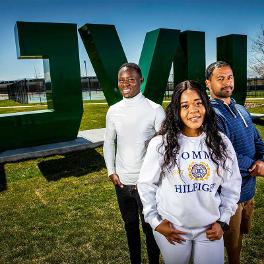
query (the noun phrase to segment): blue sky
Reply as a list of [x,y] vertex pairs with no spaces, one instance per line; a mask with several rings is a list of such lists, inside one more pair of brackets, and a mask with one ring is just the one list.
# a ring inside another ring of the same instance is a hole
[[[207,65],[216,59],[216,37],[231,34],[246,34],[248,37],[248,50],[249,58],[250,52],[251,40],[256,37],[260,31],[261,25],[264,25],[264,0],[216,1],[189,0],[184,1],[154,0],[115,1],[97,0],[19,0],[13,0],[11,1],[0,1],[0,8],[1,12],[0,21],[0,80],[13,80],[25,78],[34,78],[37,73],[37,77],[43,77],[43,68],[41,60],[18,60],[16,56],[16,50],[14,34],[14,26],[17,21],[44,22],[56,22],[75,23],[80,27],[86,23],[107,24],[111,24],[115,25],[128,60],[138,63],[146,32],[160,28],[169,28],[183,30],[187,30],[204,31],[206,38],[206,63]],[[85,75],[84,64],[83,60],[87,60],[88,75],[94,75],[93,69],[82,43],[79,37],[79,47],[81,74]]]

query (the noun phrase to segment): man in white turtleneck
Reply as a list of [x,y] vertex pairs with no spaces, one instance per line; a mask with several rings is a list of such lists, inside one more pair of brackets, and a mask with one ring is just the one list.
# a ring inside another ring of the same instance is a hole
[[141,263],[141,249],[140,240],[139,217],[140,216],[143,231],[146,236],[146,240],[149,263],[154,264],[159,264],[159,249],[153,236],[152,228],[144,220],[142,212],[143,208],[137,191],[136,184],[146,151],[146,141],[150,139],[158,131],[165,116],[163,108],[157,104],[144,97],[140,91],[140,86],[144,80],[139,66],[133,63],[125,63],[120,68],[118,74],[118,86],[123,96],[123,100],[111,106],[108,111],[106,117],[106,128],[104,144],[104,155],[109,177],[115,186],[118,202],[122,217],[124,221],[130,255],[130,260],[132,264],[137,264]]

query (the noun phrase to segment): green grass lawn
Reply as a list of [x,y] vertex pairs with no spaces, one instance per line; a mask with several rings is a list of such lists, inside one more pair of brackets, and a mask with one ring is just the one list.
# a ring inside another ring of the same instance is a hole
[[252,98],[257,97],[264,97],[264,91],[262,90],[257,90],[255,91],[247,91],[247,97],[254,97]]
[[22,104],[18,102],[11,100],[0,100],[0,107],[18,106],[46,106],[46,104],[34,103],[26,104]]
[[[1,248],[0,263],[21,263],[25,264],[38,263],[89,263],[93,264],[102,263],[125,264],[129,263],[128,250],[122,222],[115,195],[114,189],[108,178],[103,158],[102,147],[95,149],[14,163],[9,163],[5,165],[8,189],[0,194],[0,242]],[[251,234],[246,236],[244,240],[241,264],[264,264],[264,178],[258,178],[254,220]],[[84,113],[80,130],[105,127],[105,116],[108,106],[84,103]],[[143,246],[143,263],[147,263],[146,248]],[[264,131],[261,126],[260,133],[264,137]],[[256,110],[264,112],[264,106]],[[143,236],[142,243],[144,245]]]

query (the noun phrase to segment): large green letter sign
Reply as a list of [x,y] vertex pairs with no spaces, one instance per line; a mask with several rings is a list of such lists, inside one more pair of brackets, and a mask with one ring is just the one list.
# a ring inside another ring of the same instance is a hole
[[48,110],[18,113],[1,115],[0,122],[0,126],[1,150],[37,145],[60,141],[70,140],[76,138],[78,132],[83,110],[82,103],[80,79],[80,70],[78,50],[77,32],[77,28],[75,24],[39,23],[17,22],[15,29],[16,41],[18,56],[20,59],[44,58],[44,75],[47,88]]
[[[77,29],[75,24],[41,23],[17,22],[15,30],[18,58],[23,59],[43,59],[44,65],[44,72],[48,103],[48,110],[0,115],[0,135],[1,141],[0,150],[37,145],[74,139],[77,135],[83,111],[81,92],[79,57],[78,52]],[[204,32],[187,31],[181,32],[175,29],[157,29],[146,34],[139,62],[145,80],[141,87],[143,94],[152,100],[161,104],[167,83],[172,63],[174,67],[174,84],[186,79],[193,79],[204,83],[205,60],[205,37]],[[116,30],[113,25],[86,24],[78,30],[109,105],[118,102],[122,97],[117,87],[117,75],[119,67],[127,60]],[[243,104],[246,96],[246,65],[247,51],[246,36],[240,35],[231,35],[217,38],[217,58],[231,63],[236,81],[235,98],[239,103]]]
[[185,31],[180,33],[179,40],[179,45],[177,49],[176,55],[173,62],[174,82],[175,85],[185,80],[195,80],[203,84],[205,80],[205,33],[196,31]]
[[169,29],[158,29],[147,33],[145,39],[139,63],[140,68],[141,66],[143,77],[144,75],[145,80],[141,87],[143,94],[148,98],[157,103],[162,104],[163,98],[166,88],[173,59],[175,55],[178,42],[179,30]]
[[126,57],[117,33],[115,27],[112,25],[107,25],[87,24],[80,28],[79,27],[79,32],[87,52],[93,65],[94,70],[102,88],[106,99],[109,105],[111,105],[121,100],[122,96],[117,87],[117,73],[120,66],[127,61]]
[[247,35],[242,35],[232,34],[227,36],[217,37],[217,59],[222,60],[228,62],[232,66],[235,79],[235,88],[233,96],[239,104],[244,104],[246,98],[247,88]]
[[[114,26],[112,25],[105,25],[87,24],[79,29],[83,42],[94,68],[103,90],[108,104],[111,105],[117,102],[122,98],[117,87],[117,76],[118,70],[122,63],[127,62],[122,46]],[[175,55],[178,39],[179,30],[169,29],[158,29],[147,33],[144,43],[140,58],[139,66],[141,67],[145,81],[141,87],[143,94],[154,101],[161,104],[167,83],[172,62]]]
[[[169,75],[169,71],[173,61],[174,69],[174,84],[187,79],[192,79],[200,82],[204,85],[205,59],[205,36],[204,32],[190,31],[179,32],[179,30],[169,29],[158,29],[147,33],[144,43],[139,63],[146,81],[141,86],[142,93],[150,99],[158,103],[162,102],[163,97]],[[107,25],[87,24],[79,29],[83,42],[95,71],[100,82],[109,105],[111,105],[122,99],[117,87],[117,72],[121,64],[127,61],[120,41],[115,28],[113,25]],[[231,35],[218,38],[218,59],[223,59],[230,63],[233,69],[236,80],[236,91],[233,96],[240,104],[244,104],[246,91],[246,58],[247,54],[246,43],[246,36],[238,35]]]

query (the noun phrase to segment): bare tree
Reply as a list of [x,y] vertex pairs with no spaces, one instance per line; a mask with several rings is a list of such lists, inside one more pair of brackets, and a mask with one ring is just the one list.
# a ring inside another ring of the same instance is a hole
[[252,56],[250,60],[250,68],[257,74],[261,77],[264,78],[264,26],[261,26],[261,29],[259,35],[253,40],[252,47]]

